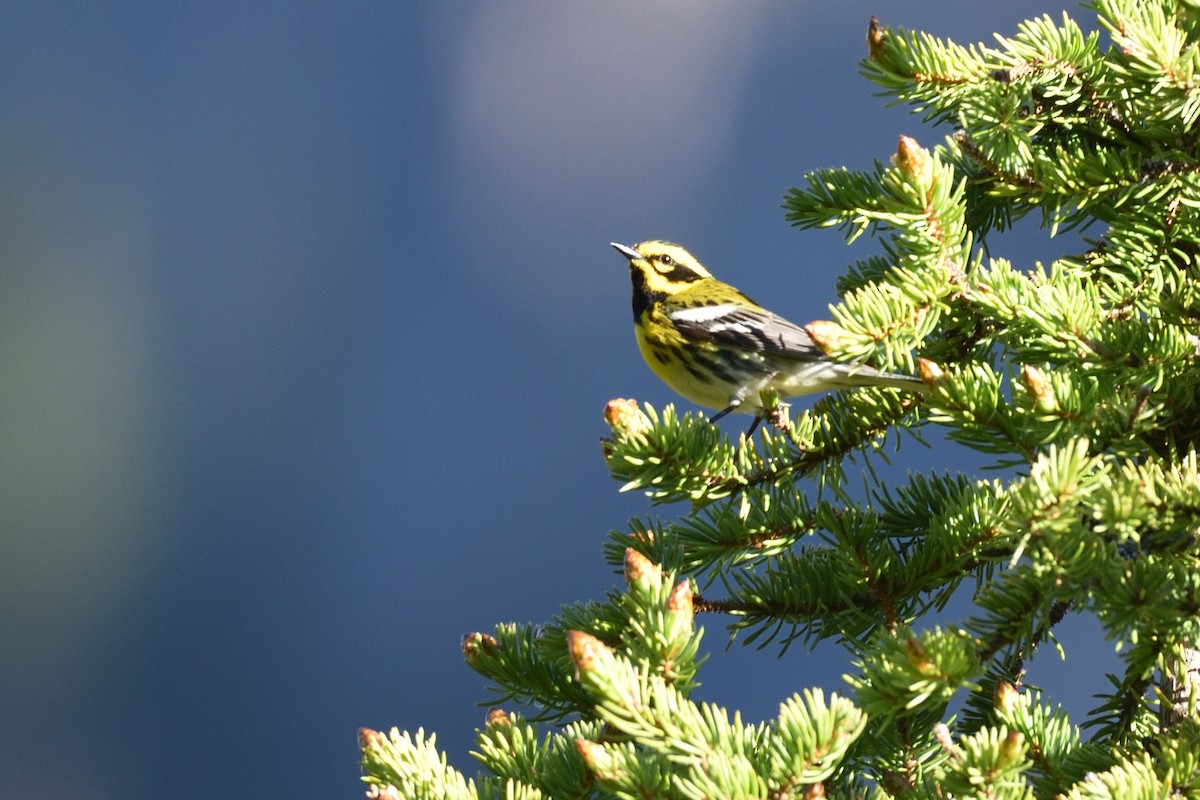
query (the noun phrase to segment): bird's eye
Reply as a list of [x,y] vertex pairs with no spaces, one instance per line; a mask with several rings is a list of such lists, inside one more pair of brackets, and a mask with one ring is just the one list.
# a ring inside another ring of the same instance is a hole
[[674,259],[669,255],[664,254],[660,258],[660,263],[666,266],[673,266],[675,263]]

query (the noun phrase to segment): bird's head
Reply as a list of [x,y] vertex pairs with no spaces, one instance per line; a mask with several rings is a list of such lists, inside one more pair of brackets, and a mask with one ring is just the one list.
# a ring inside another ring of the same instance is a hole
[[635,290],[649,295],[668,296],[684,290],[695,282],[712,276],[688,251],[678,245],[662,241],[647,241],[631,246],[613,243],[613,247],[628,259]]

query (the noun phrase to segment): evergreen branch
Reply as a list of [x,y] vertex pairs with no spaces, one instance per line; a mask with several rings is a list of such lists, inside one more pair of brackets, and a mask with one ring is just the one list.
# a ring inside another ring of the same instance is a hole
[[1019,732],[1029,744],[1029,751],[1033,764],[1037,797],[1047,797],[1061,795],[1088,774],[1105,770],[1113,766],[1115,759],[1102,748],[1083,743],[1079,729],[1071,724],[1065,712],[1059,707],[1054,708],[1042,703],[1041,693],[1036,691],[1020,692],[1006,681],[1000,680],[995,685],[994,717],[1000,722]]
[[462,647],[467,665],[492,681],[500,702],[515,702],[540,707],[535,718],[562,719],[587,709],[586,698],[565,679],[566,675],[561,665],[545,657],[539,630],[530,625],[510,624],[497,625],[496,635],[473,633],[464,637]]
[[[832,515],[829,530],[836,544],[842,549],[851,553],[862,583],[871,598],[871,606],[879,611],[883,628],[889,636],[896,636],[899,624],[897,603],[888,574],[893,555],[879,545],[878,538],[875,534],[874,517],[861,516],[856,520],[852,520],[849,514]],[[860,524],[862,519],[871,519],[867,525]],[[889,553],[883,558],[879,558],[881,553]]]
[[746,567],[777,555],[791,548],[804,536],[812,532],[817,524],[815,513],[803,495],[753,487],[743,493],[744,504],[718,503],[708,506],[669,524],[638,525],[631,536],[616,533],[605,551],[610,563],[621,564],[630,545],[657,562],[696,576],[714,569],[725,569],[739,565]]
[[[912,396],[889,390],[860,390],[856,392],[835,395],[835,399],[822,400],[810,412],[806,412],[804,422],[798,422],[788,430],[788,438],[804,448],[800,455],[788,460],[773,461],[735,481],[731,480],[715,484],[718,492],[731,492],[738,488],[777,484],[784,478],[809,475],[830,462],[838,460],[863,447],[889,431],[913,410],[917,402]],[[808,431],[823,431],[826,435],[819,440]]]
[[612,400],[606,406],[605,417],[615,437],[602,442],[603,451],[613,476],[626,481],[621,491],[643,488],[657,502],[673,502],[688,499],[698,503],[718,499],[737,490],[744,484],[737,471],[738,454],[720,430],[702,417],[690,414],[680,415],[669,405],[659,414],[650,405],[641,410],[633,400]]
[[386,792],[388,787],[406,787],[406,797],[419,799],[450,798],[457,800],[475,799],[474,789],[458,771],[449,767],[445,754],[436,750],[436,734],[426,736],[421,728],[413,735],[393,729],[387,735],[362,727],[359,731],[359,741],[365,775],[363,780],[377,791]]
[[794,422],[781,421],[786,432],[782,437],[763,432],[763,450],[745,446],[735,450],[714,425],[695,415],[678,416],[670,405],[660,415],[648,406],[643,413],[634,401],[612,400],[605,412],[615,437],[603,442],[604,453],[614,477],[625,480],[624,491],[642,487],[657,502],[674,502],[687,498],[698,506],[756,487],[775,485],[789,477],[809,474],[861,448],[885,434],[915,407],[917,401],[911,396],[893,390],[879,389],[840,394],[841,404],[824,399]]
[[[1029,639],[1013,649],[1003,666],[1003,672],[1010,676],[1015,684],[1020,684],[1025,674],[1025,662],[1051,633],[1052,629],[1065,618],[1071,607],[1071,601],[1059,600],[1051,604],[1044,623],[1036,627]],[[1000,649],[1019,644],[1015,640],[1002,643],[993,637],[980,651],[980,655],[994,654]]]
[[1020,175],[1009,172],[1001,167],[988,157],[979,146],[974,143],[969,135],[964,131],[958,131],[952,136],[953,140],[971,160],[981,168],[991,177],[1011,187],[1028,190],[1042,190],[1033,178],[1027,175]]
[[[686,503],[675,521],[634,520],[606,546],[606,558],[625,567],[626,588],[601,602],[568,606],[546,626],[502,626],[464,641],[464,655],[500,692],[562,726],[544,737],[522,717],[493,710],[475,753],[489,773],[472,782],[447,767],[430,738],[366,733],[361,743],[372,796],[528,797],[801,796],[1159,797],[1195,794],[1200,782],[1200,731],[1195,704],[1168,685],[1184,651],[1200,642],[1200,217],[1200,11],[1180,0],[1095,0],[1092,5],[1112,44],[1067,18],[1030,20],[992,46],[967,46],[871,22],[864,73],[890,96],[957,132],[932,152],[903,136],[892,159],[863,172],[819,169],[786,196],[787,219],[796,227],[839,227],[851,242],[870,232],[880,245],[837,282],[841,303],[808,330],[835,361],[863,361],[911,375],[915,361],[928,391],[922,398],[877,389],[829,395],[792,420],[783,405],[758,438],[732,440],[701,416],[613,401],[604,456],[613,476],[659,503]],[[731,634],[749,644],[837,637],[854,658],[856,702],[809,692],[791,696],[771,723],[744,726],[737,715],[690,699],[700,663],[694,613],[728,614]],[[1032,659],[1070,613],[1096,618],[1122,660],[1112,692],[1089,714],[1087,741],[1047,696],[1017,690]],[[935,426],[955,442],[1020,470],[1001,479],[916,474],[892,489],[875,470],[889,431],[900,427],[925,435]],[[1107,226],[1083,254],[1018,267],[984,252],[988,235],[1036,210],[1050,234],[1098,223]],[[974,610],[938,629],[923,621],[972,579]],[[728,597],[702,596],[674,573],[723,587]]]

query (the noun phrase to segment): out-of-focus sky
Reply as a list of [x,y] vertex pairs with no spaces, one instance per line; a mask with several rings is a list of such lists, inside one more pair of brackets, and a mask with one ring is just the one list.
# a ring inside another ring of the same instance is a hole
[[[0,796],[61,798],[358,796],[357,726],[435,730],[455,765],[474,773],[468,753],[491,696],[460,658],[460,635],[508,620],[547,621],[562,603],[598,598],[619,580],[600,557],[608,531],[649,510],[643,497],[618,494],[599,457],[603,403],[615,396],[674,402],[639,359],[632,339],[626,263],[607,243],[672,238],[761,302],[799,321],[827,317],[837,274],[878,246],[863,240],[848,251],[836,231],[794,231],[782,221],[781,195],[810,169],[887,160],[903,132],[931,146],[942,138],[901,109],[888,109],[856,70],[870,16],[968,43],[1010,34],[1024,17],[1068,9],[1090,29],[1095,22],[1074,5],[1040,2],[646,2],[214,3],[8,4],[0,39]],[[835,691],[848,667],[840,650],[726,650],[722,619],[703,619],[712,655],[701,696],[766,719],[789,693],[816,684]],[[1030,226],[993,247],[1024,266],[1064,250]],[[897,457],[915,469],[974,463],[949,447],[931,453],[912,445]],[[1108,649],[1085,629],[1067,651],[1088,657]],[[1034,665],[1050,680],[1056,659],[1048,652]]]

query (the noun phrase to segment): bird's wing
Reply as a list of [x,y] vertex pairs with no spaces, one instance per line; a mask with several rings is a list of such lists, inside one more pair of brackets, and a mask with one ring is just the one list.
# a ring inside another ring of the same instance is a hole
[[720,303],[712,305],[689,306],[666,310],[673,325],[684,337],[699,341],[706,341],[752,351],[764,351],[801,360],[817,360],[825,357],[807,332],[799,326],[761,307],[729,303]]

